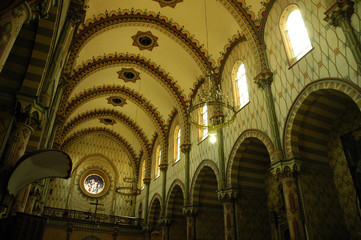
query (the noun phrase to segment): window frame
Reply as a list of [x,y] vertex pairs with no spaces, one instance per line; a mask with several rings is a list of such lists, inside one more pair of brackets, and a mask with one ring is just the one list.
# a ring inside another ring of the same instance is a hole
[[175,163],[179,161],[180,159],[180,144],[181,134],[181,130],[179,125],[178,124],[175,128],[174,132],[173,145],[174,145],[173,152],[173,163]]
[[[239,110],[246,106],[250,101],[249,91],[248,86],[248,80],[246,70],[246,66],[243,60],[237,60],[234,64],[232,70],[231,77],[232,81],[232,85],[233,99],[236,110]],[[238,72],[242,64],[245,68],[245,72],[243,76],[242,74],[242,77],[238,78]],[[243,79],[241,78],[244,76],[244,81],[246,85],[241,88],[238,87],[238,82]],[[247,102],[245,102],[242,106],[241,101],[241,96],[245,95],[246,92],[247,92]],[[247,91],[240,91],[244,89],[245,87]]]
[[[282,40],[286,54],[289,65],[289,69],[293,67],[297,62],[304,58],[307,54],[313,50],[313,49],[309,33],[305,23],[305,21],[301,11],[298,5],[296,4],[290,4],[284,8],[279,21],[279,27],[281,34]],[[303,50],[298,56],[294,56],[294,51],[288,32],[287,26],[288,18],[291,13],[297,10],[300,12],[303,24],[306,30],[308,39],[309,39],[310,45]]]

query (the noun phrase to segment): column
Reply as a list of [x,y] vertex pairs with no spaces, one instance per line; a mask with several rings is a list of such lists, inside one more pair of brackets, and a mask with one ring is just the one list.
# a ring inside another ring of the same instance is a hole
[[295,160],[291,160],[287,161],[280,161],[275,164],[271,166],[271,170],[274,175],[281,181],[283,192],[284,201],[286,209],[287,219],[291,240],[302,240],[306,239],[305,230],[301,210],[300,202],[300,198],[298,193],[297,180],[297,175],[299,171],[300,167],[300,163]]
[[162,217],[157,221],[160,223],[161,227],[161,233],[162,231],[161,239],[164,240],[168,240],[169,236],[169,229],[170,219],[166,217]]
[[148,211],[149,197],[149,187],[151,179],[149,178],[145,178],[143,179],[145,190],[145,194],[144,211],[144,223],[147,224],[148,222],[148,218],[147,220],[148,215]]
[[354,12],[354,6],[353,8],[354,3],[350,0],[344,0],[340,1],[336,1],[325,13],[326,17],[323,19],[331,25],[337,27],[341,27],[341,28],[345,35],[346,41],[351,51],[356,62],[358,67],[358,71],[361,72],[361,45],[359,41],[351,24],[351,17]]
[[26,1],[24,3],[1,16],[0,21],[0,28],[3,31],[1,36],[0,43],[0,73],[3,68],[11,50],[24,22],[28,21],[31,17],[31,11],[30,7]]
[[185,198],[187,202],[189,198],[189,186],[190,178],[189,174],[190,162],[190,156],[191,144],[189,143],[185,143],[187,144],[182,144],[180,147],[182,152],[184,153],[185,159],[185,189],[184,198]]
[[169,164],[161,164],[159,167],[161,172],[162,182],[162,194],[161,211],[160,216],[163,217],[167,217],[165,216],[166,196],[166,176],[168,165]]
[[267,69],[268,70],[264,70],[259,74],[255,77],[255,82],[258,86],[260,88],[264,89],[265,94],[265,98],[268,112],[268,116],[270,121],[271,127],[272,140],[273,140],[275,150],[273,156],[274,156],[273,160],[276,161],[280,160],[284,157],[283,156],[280,137],[279,130],[278,122],[276,114],[275,109],[272,93],[271,89],[271,85],[273,81],[273,73],[271,72]]
[[223,189],[217,192],[218,198],[220,201],[221,199],[224,209],[224,217],[225,235],[225,239],[229,240],[233,240],[237,239],[237,229],[236,222],[235,217],[236,219],[235,208],[235,201],[237,197],[238,192],[237,190],[229,189]]
[[183,213],[187,220],[187,240],[196,240],[196,218],[197,208],[193,206],[184,206],[182,210],[183,210]]
[[[26,149],[27,144],[29,140],[30,136],[34,131],[32,127],[26,124],[19,122],[17,122],[14,127],[14,128],[9,137],[6,150],[4,159],[1,165],[0,178],[0,199],[6,194],[7,188],[7,183],[14,166],[20,158],[24,153]],[[7,204],[9,208],[11,206]]]

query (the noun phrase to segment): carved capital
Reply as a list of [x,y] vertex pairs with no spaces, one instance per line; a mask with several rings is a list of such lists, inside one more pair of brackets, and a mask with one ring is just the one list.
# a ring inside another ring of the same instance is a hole
[[270,167],[272,174],[273,174],[278,178],[276,179],[281,179],[294,176],[299,172],[300,172],[301,165],[301,161],[300,161],[296,159],[293,159],[289,160],[281,160],[272,164],[271,165],[271,169]]
[[80,23],[84,20],[86,12],[84,8],[84,2],[81,0],[72,0],[69,7],[68,12],[67,18],[72,22],[75,24],[79,24]]
[[181,151],[184,153],[190,152],[191,148],[191,143],[185,143],[187,144],[182,144],[180,147]]
[[159,165],[160,170],[162,171],[166,171],[168,168],[168,164],[164,163],[163,163]]
[[273,73],[268,69],[264,70],[263,69],[261,73],[260,73],[254,78],[255,82],[259,88],[265,88],[266,86],[270,86],[273,80]]
[[351,16],[352,15],[354,11],[354,6],[353,8],[354,3],[350,0],[343,0],[341,1],[336,1],[325,13],[326,17],[323,19],[326,21],[331,25],[336,27],[340,26],[340,23],[345,20],[350,20]]
[[234,189],[230,188],[232,189],[222,189],[217,191],[217,195],[219,200],[221,200],[223,202],[230,202],[236,199],[238,194],[238,190]]
[[171,220],[169,217],[161,217],[158,219],[158,223],[162,226],[166,226],[170,224]]
[[182,207],[183,215],[187,217],[188,217],[196,215],[198,211],[198,208],[194,206],[184,206]]
[[151,178],[146,178],[146,176],[143,180],[143,182],[144,184],[149,186],[150,182],[151,182]]

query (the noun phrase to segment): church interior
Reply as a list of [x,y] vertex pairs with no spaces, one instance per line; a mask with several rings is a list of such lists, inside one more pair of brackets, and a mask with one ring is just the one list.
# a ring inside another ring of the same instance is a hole
[[264,239],[280,240],[361,239],[361,0],[105,0],[1,0],[0,8],[0,239],[74,240],[159,239],[165,240]]

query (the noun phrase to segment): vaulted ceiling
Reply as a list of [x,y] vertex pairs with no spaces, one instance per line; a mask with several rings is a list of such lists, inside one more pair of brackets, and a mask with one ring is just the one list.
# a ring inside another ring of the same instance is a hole
[[266,7],[265,2],[253,0],[246,1],[224,0],[111,0],[105,1],[89,0],[87,4],[85,20],[74,37],[70,54],[64,73],[68,80],[68,85],[58,113],[64,117],[64,124],[57,134],[57,143],[64,146],[78,136],[103,131],[114,136],[119,143],[134,152],[138,159],[142,152],[146,154],[156,136],[166,137],[169,123],[177,113],[180,119],[186,110],[187,102],[207,69],[220,67],[232,43],[246,35],[242,30],[241,24],[235,15],[242,15],[249,20],[248,24],[256,33],[259,29]]

